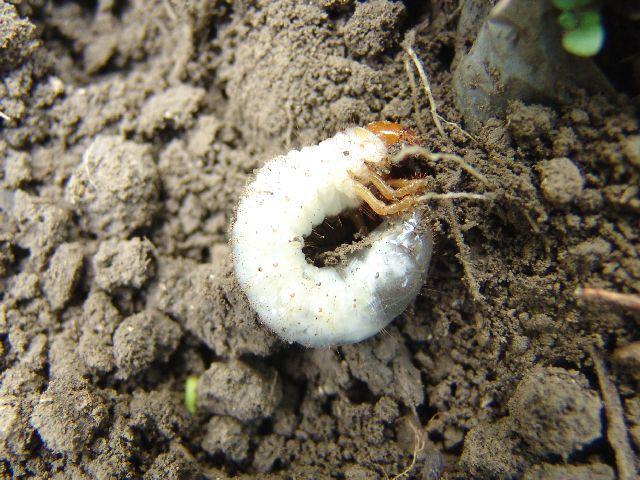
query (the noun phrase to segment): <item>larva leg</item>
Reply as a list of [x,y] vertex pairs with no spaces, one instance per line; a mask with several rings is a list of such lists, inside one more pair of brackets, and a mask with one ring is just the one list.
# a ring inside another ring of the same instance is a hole
[[381,176],[369,168],[367,168],[364,173],[356,177],[354,181],[361,183],[365,185],[370,184],[374,185],[383,197],[388,200],[395,200],[399,198],[395,189],[390,186]]
[[401,198],[417,193],[425,189],[426,185],[424,180],[418,179],[414,179],[410,180],[406,179],[389,180],[389,184],[393,187],[397,187],[395,191],[396,195]]
[[394,188],[401,188],[413,182],[415,180],[410,179],[400,178],[394,178],[388,180],[389,185]]
[[375,197],[371,191],[358,181],[352,180],[352,185],[359,198],[370,206],[375,213],[382,216],[386,216],[396,214],[400,212],[406,211],[413,207],[416,202],[416,197],[408,196],[395,203],[388,205],[379,199]]
[[404,179],[391,179],[386,181],[377,173],[368,167],[366,173],[362,175],[357,179],[366,185],[369,183],[375,187],[386,200],[396,200],[418,192],[425,187],[424,181],[417,179],[410,180]]

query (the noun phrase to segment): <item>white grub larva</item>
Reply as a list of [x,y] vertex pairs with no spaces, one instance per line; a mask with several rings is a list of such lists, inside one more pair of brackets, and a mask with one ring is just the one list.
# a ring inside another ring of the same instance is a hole
[[[399,125],[387,122],[376,122],[364,128],[351,128],[314,146],[292,151],[265,163],[241,197],[231,233],[231,240],[236,276],[250,303],[264,324],[285,340],[294,341],[306,346],[323,347],[357,342],[376,334],[404,310],[418,294],[426,277],[432,249],[432,233],[413,208],[418,200],[414,194],[424,185],[417,180],[391,180],[383,178],[390,167],[389,148],[396,143],[414,143],[413,134]],[[369,236],[368,246],[351,254],[339,265],[318,267],[307,261],[303,252],[304,238],[326,219],[360,206],[364,201],[385,220]],[[389,203],[374,195],[369,186],[376,189]]]

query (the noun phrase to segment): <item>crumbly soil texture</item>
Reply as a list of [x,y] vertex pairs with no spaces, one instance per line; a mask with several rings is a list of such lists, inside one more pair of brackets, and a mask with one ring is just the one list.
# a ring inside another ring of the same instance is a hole
[[[425,1],[283,0],[114,0],[74,1],[0,0],[0,477],[22,479],[222,479],[226,478],[315,479],[617,478],[620,468],[618,444],[629,441],[633,453],[640,449],[639,314],[632,309],[578,298],[576,288],[589,287],[630,294],[640,293],[640,131],[629,92],[606,97],[575,88],[566,104],[511,101],[503,118],[493,118],[468,135],[452,90],[452,72],[460,55],[469,49],[490,2]],[[434,191],[484,193],[485,200],[453,199],[427,204],[436,245],[430,275],[415,303],[378,336],[357,344],[328,349],[308,349],[281,341],[261,326],[234,279],[228,236],[237,201],[253,172],[273,156],[320,141],[345,128],[385,118],[412,127],[427,150],[457,154],[482,175],[486,183],[447,162],[413,161],[413,173],[430,179]],[[613,442],[606,434],[612,422],[594,367],[592,352],[600,352],[621,403],[625,434]],[[409,45],[423,64],[445,135],[435,129],[429,99],[406,52]],[[184,406],[187,378],[197,376],[195,412]]]

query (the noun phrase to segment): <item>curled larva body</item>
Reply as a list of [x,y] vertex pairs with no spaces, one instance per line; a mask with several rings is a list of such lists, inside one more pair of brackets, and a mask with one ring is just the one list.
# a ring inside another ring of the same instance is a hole
[[427,273],[432,247],[431,231],[422,224],[418,213],[388,217],[370,235],[370,246],[350,255],[346,263],[336,266],[316,267],[307,261],[303,252],[304,238],[325,219],[359,206],[361,201],[353,187],[352,176],[362,172],[368,164],[385,161],[387,157],[387,144],[373,132],[362,128],[355,128],[340,133],[318,145],[292,151],[268,162],[258,171],[254,180],[246,189],[239,203],[236,220],[230,233],[236,276],[250,303],[263,323],[285,340],[316,347],[353,343],[374,335],[404,310],[419,292]]

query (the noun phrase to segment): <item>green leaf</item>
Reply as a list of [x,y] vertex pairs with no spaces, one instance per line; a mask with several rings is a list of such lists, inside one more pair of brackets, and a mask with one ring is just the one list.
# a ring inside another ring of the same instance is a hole
[[198,376],[191,376],[186,379],[185,385],[185,401],[184,399],[186,409],[193,415],[196,411],[197,401],[197,390]]
[[564,11],[573,10],[587,6],[593,3],[594,0],[553,0],[553,5],[557,8]]
[[579,28],[585,28],[603,24],[602,23],[600,13],[595,10],[586,10],[588,11],[581,12],[578,17],[579,24]]
[[578,27],[572,30],[565,32],[562,39],[562,44],[566,51],[577,56],[588,57],[595,55],[600,51],[604,43],[605,33],[599,12],[593,11],[589,11],[579,14]]
[[558,22],[564,30],[573,30],[577,28],[579,24],[577,16],[573,12],[567,11],[563,11],[558,17]]

